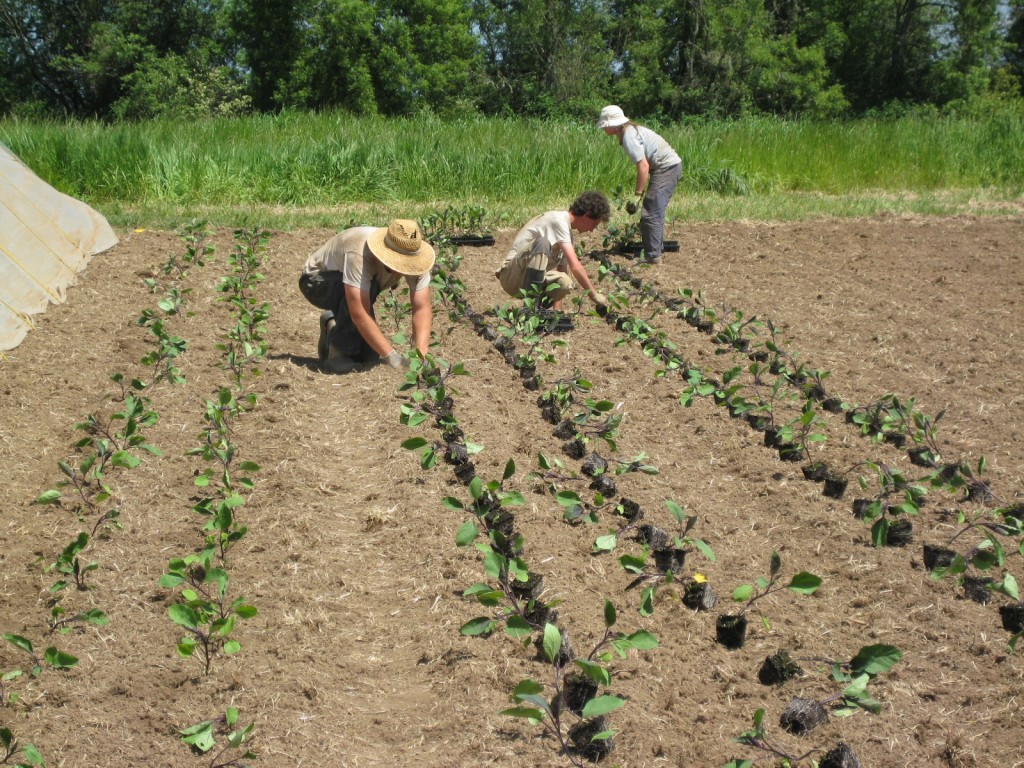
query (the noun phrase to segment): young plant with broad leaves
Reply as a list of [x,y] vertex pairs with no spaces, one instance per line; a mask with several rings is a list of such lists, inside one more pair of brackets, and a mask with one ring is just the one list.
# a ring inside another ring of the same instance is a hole
[[630,650],[649,650],[659,647],[658,639],[647,631],[638,631],[627,635],[613,630],[617,617],[614,605],[606,599],[604,609],[605,634],[585,658],[574,657],[567,639],[554,623],[544,624],[540,647],[543,661],[550,666],[553,680],[548,686],[531,678],[520,680],[513,692],[514,707],[504,710],[501,714],[525,720],[533,725],[539,725],[556,740],[560,753],[568,759],[571,765],[582,768],[587,762],[601,760],[613,749],[615,730],[608,727],[606,716],[624,706],[625,699],[608,692],[612,679],[607,664],[616,657],[625,658]]
[[[213,756],[208,768],[244,768],[248,764],[243,761],[258,757],[247,744],[251,739],[255,724],[239,725],[239,710],[234,707],[228,707],[224,715],[195,724],[179,731],[182,741],[198,754]],[[224,737],[223,745],[219,745],[217,741],[218,737]]]
[[[30,677],[37,678],[47,669],[62,671],[74,668],[78,663],[78,658],[60,650],[55,646],[47,647],[41,657],[37,654],[31,641],[23,636],[12,633],[3,633],[0,637],[16,648],[28,655],[31,665],[26,669]],[[13,705],[20,699],[18,695],[8,690],[10,682],[22,677],[26,672],[24,668],[18,667],[3,673],[0,677],[0,706]]]
[[44,765],[44,760],[38,749],[30,743],[20,744],[10,729],[5,727],[0,727],[0,766],[7,766],[11,768],[31,768]]
[[160,587],[180,590],[177,602],[168,608],[170,620],[187,631],[176,647],[181,658],[199,657],[205,675],[209,675],[214,661],[220,654],[233,655],[241,651],[241,644],[233,635],[237,622],[254,617],[258,611],[242,597],[233,598],[229,596],[229,576],[224,568],[213,566],[211,550],[170,560],[166,572],[160,579]]

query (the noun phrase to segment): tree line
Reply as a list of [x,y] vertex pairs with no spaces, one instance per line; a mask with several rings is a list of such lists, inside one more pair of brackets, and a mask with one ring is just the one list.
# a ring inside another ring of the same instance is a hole
[[826,118],[975,104],[990,98],[1020,100],[1024,78],[1024,0],[0,0],[0,115],[138,120],[170,116],[188,119],[290,110],[342,110],[361,115],[466,117],[479,114],[592,119],[603,104],[618,103],[631,115],[672,120],[694,115],[720,118],[762,114]]

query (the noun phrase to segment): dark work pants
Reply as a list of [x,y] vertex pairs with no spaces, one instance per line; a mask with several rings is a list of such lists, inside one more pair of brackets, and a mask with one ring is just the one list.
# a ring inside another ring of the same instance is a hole
[[[328,344],[338,353],[356,362],[362,363],[375,361],[378,355],[363,339],[351,318],[347,304],[342,271],[327,271],[300,275],[299,288],[304,297],[313,305],[324,310],[332,310],[336,322],[329,335]],[[377,281],[372,281],[370,293],[370,315],[375,318],[373,305],[381,290]]]

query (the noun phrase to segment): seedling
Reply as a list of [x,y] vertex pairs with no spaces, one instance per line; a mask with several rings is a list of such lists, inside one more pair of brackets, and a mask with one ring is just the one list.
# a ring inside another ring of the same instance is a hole
[[[31,641],[20,635],[5,632],[1,637],[15,647],[27,654],[31,660],[31,667],[27,670],[31,677],[36,678],[47,668],[55,670],[65,670],[73,668],[78,664],[78,658],[67,653],[61,651],[54,646],[49,646],[44,652],[42,657],[37,656]],[[8,694],[5,689],[9,682],[20,677],[26,672],[22,668],[17,668],[4,673],[0,679],[0,706],[17,703],[17,694]]]
[[44,761],[41,754],[35,746],[27,743],[22,745],[15,739],[12,731],[5,727],[0,727],[0,765],[7,766],[11,768],[30,768],[34,766],[44,766]]
[[[711,562],[716,562],[715,554],[708,542],[689,536],[699,519],[696,515],[688,516],[683,508],[671,499],[666,499],[665,505],[680,526],[669,541],[666,531],[650,532],[640,555],[621,555],[619,562],[623,569],[636,577],[625,589],[630,590],[642,587],[639,611],[641,615],[648,616],[653,614],[657,589],[662,584],[669,584],[679,579],[686,557],[695,549]],[[595,550],[611,549],[615,546],[614,533],[595,542]],[[654,554],[654,569],[649,568],[649,557]],[[648,531],[654,527],[641,528],[641,532]],[[659,536],[662,542],[650,540]]]
[[[721,345],[745,353],[750,347],[752,338],[757,338],[757,330],[764,325],[754,316],[745,319],[742,311],[722,305],[722,320],[714,336],[714,340]],[[715,350],[715,354],[725,354],[730,350],[720,348]],[[723,318],[729,317],[728,321]]]
[[[817,750],[813,749],[801,755],[797,755],[768,739],[766,730],[763,722],[765,712],[763,708],[756,711],[753,720],[753,727],[742,733],[733,740],[737,743],[751,747],[764,753],[779,761],[779,765],[793,768],[811,757]],[[726,764],[723,768],[753,768],[755,761],[735,759]]]
[[230,600],[227,595],[229,581],[227,571],[212,566],[212,552],[208,551],[170,560],[167,571],[160,579],[160,586],[167,588],[181,588],[181,601],[169,607],[168,614],[172,621],[185,629],[187,633],[178,644],[177,651],[182,658],[190,658],[197,655],[203,665],[204,674],[208,676],[214,659],[221,653],[231,655],[240,651],[242,645],[232,637],[237,620],[251,618],[257,614],[257,609],[249,604],[241,597]]
[[[453,409],[454,402],[449,393],[448,381],[452,376],[469,375],[462,363],[449,364],[430,355],[423,357],[414,357],[410,362],[410,370],[406,373],[404,382],[398,391],[409,392],[408,400],[401,405],[400,423],[413,427],[419,426],[432,417],[441,429],[446,440],[451,441],[461,434]],[[403,442],[402,446],[409,450],[420,450],[420,462],[423,470],[435,466],[439,450],[443,448],[442,444],[422,437],[414,437]],[[470,453],[479,452],[483,447],[468,442],[465,449]]]
[[[545,623],[541,645],[543,658],[551,667],[553,675],[552,696],[545,698],[545,686],[531,679],[520,680],[512,694],[517,706],[501,711],[503,715],[524,719],[532,725],[541,725],[547,733],[556,739],[560,753],[568,759],[571,765],[583,768],[588,760],[600,760],[612,750],[615,731],[606,727],[604,716],[621,708],[626,702],[620,697],[598,691],[611,685],[611,674],[604,665],[616,656],[624,659],[630,650],[651,650],[659,646],[656,636],[644,631],[624,635],[613,630],[617,615],[613,604],[606,599],[604,609],[605,634],[585,659],[572,657],[567,641],[554,623]],[[570,661],[581,671],[583,678],[591,684],[571,687],[567,684],[575,682],[570,674],[564,672]]]
[[[866,466],[874,470],[878,489],[874,497],[866,501],[862,499],[855,501],[855,509],[859,509],[864,521],[872,524],[871,533],[873,543],[877,548],[888,544],[891,525],[889,517],[901,515],[917,515],[921,504],[927,493],[925,488],[910,481],[899,468],[889,466],[883,463],[865,462]],[[868,488],[868,481],[863,476],[858,479],[863,490]]]
[[[810,595],[815,593],[821,583],[820,577],[805,571],[797,574],[786,584],[779,583],[779,573],[781,569],[781,558],[778,553],[773,551],[770,560],[768,577],[759,577],[754,584],[739,585],[732,593],[732,599],[736,602],[744,604],[736,614],[719,615],[717,627],[719,642],[729,647],[739,647],[743,644],[746,628],[746,612],[767,596],[785,589],[799,594]],[[761,620],[766,629],[770,629],[771,625],[767,617],[761,612]]]
[[204,721],[179,731],[181,735],[181,741],[187,744],[198,754],[209,754],[217,745],[217,736],[227,736],[226,743],[213,756],[209,768],[244,768],[245,764],[242,760],[254,759],[258,756],[244,745],[250,738],[254,728],[254,722],[232,731],[238,723],[239,711],[234,707],[228,707],[224,715],[213,719]]
[[[1006,573],[1000,581],[993,583],[992,589],[1010,598],[1014,602],[1002,605],[999,609],[1004,629],[1010,632],[1011,636],[1008,642],[1008,647],[1011,653],[1015,653],[1017,643],[1024,634],[1024,602],[1021,598],[1018,582],[1012,574]],[[1024,551],[1024,541],[1020,548]]]

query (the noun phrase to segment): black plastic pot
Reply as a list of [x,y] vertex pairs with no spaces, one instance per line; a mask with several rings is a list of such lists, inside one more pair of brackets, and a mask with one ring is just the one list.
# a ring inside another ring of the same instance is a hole
[[916,466],[928,468],[933,468],[937,466],[935,462],[929,457],[930,451],[924,447],[911,448],[908,452],[908,456],[911,463]]
[[637,537],[639,541],[646,544],[653,550],[665,549],[669,547],[671,543],[671,537],[666,531],[650,524],[643,524],[637,530]]
[[663,573],[670,573],[677,574],[683,571],[686,554],[686,549],[671,548],[657,549],[653,551],[656,567]]
[[613,738],[594,739],[594,736],[607,730],[606,721],[604,715],[594,718],[578,722],[569,729],[568,736],[574,750],[584,758],[593,762],[597,762],[605,758],[614,748]]
[[581,472],[588,477],[595,477],[605,472],[608,467],[608,461],[596,453],[591,453],[586,459],[581,466]]
[[956,554],[953,550],[948,548],[934,545],[925,544],[923,547],[923,561],[925,566],[929,571],[941,568],[948,567],[952,562]]
[[844,496],[848,483],[848,479],[844,477],[840,477],[829,475],[824,479],[823,492],[824,496],[835,499],[840,499]]
[[897,519],[889,524],[885,545],[893,547],[903,547],[913,542],[913,525],[911,521],[906,519]]
[[493,246],[495,243],[495,238],[491,235],[483,235],[470,234],[466,235],[460,235],[452,236],[448,238],[452,244],[460,246],[472,246],[476,247],[483,246]]
[[808,733],[828,721],[828,712],[822,704],[812,699],[794,698],[783,712],[780,718],[780,725],[787,731],[796,735],[802,735]]
[[783,443],[778,446],[779,457],[782,461],[793,462],[801,462],[804,458],[804,451],[800,445],[793,443]]
[[1003,629],[1014,634],[1024,632],[1024,604],[1020,603],[1000,605],[999,610]]
[[528,601],[537,599],[543,588],[543,576],[538,574],[529,574],[527,581],[512,581],[510,585],[513,593],[519,599]]
[[818,764],[818,768],[862,768],[862,765],[854,752],[847,744],[841,742],[835,747],[826,753]]
[[792,660],[787,652],[780,650],[774,654],[766,657],[758,673],[758,680],[765,685],[780,685],[790,679],[803,674],[802,668]]
[[454,468],[455,475],[462,484],[467,485],[476,477],[475,468],[472,462],[467,462],[467,463],[459,465]]
[[823,462],[812,462],[801,467],[805,479],[814,482],[821,482],[825,480],[828,474],[828,466]]
[[992,601],[992,591],[988,588],[992,583],[992,579],[988,577],[980,577],[964,576],[962,580],[962,585],[965,597],[977,603],[986,605]]
[[716,639],[718,643],[729,649],[737,649],[742,647],[745,641],[748,622],[745,615],[737,615],[723,614],[716,619]]
[[692,610],[709,610],[717,604],[718,599],[716,594],[708,582],[701,582],[690,579],[686,584],[682,598],[683,604]]
[[563,679],[562,700],[566,708],[577,715],[581,715],[583,709],[587,702],[594,698],[598,690],[598,684],[581,673],[570,673]]
[[621,516],[630,521],[642,518],[643,511],[640,505],[636,502],[627,498],[622,498],[616,510]]

